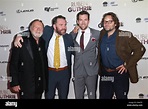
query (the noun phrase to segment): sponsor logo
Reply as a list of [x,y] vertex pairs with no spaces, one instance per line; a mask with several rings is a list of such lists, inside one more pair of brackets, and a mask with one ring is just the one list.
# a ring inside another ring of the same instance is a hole
[[139,17],[135,19],[136,21],[136,23],[139,23],[143,22],[147,23],[148,22],[148,18],[147,17],[145,18],[141,18]]
[[135,3],[139,1],[145,1],[143,0],[130,0],[134,3]]
[[140,80],[144,80],[148,79],[148,75],[142,75],[144,76],[139,76],[139,78]]
[[17,11],[16,9],[16,13],[23,13],[30,12],[34,12],[34,9],[23,9],[25,10],[18,9]]
[[148,57],[143,57],[140,59],[144,60],[148,60]]
[[144,21],[147,22],[148,22],[148,18],[144,18]]
[[0,90],[0,99],[16,99],[17,98],[16,95],[11,93],[10,90]]
[[0,47],[9,47],[9,45],[0,45]]
[[141,18],[136,18],[136,23],[140,23],[141,22]]
[[148,44],[148,34],[134,34],[135,37],[143,44]]
[[114,1],[108,2],[104,1],[106,2],[103,2],[102,6],[103,4],[103,7],[112,6],[118,6],[118,4]]
[[5,16],[6,14],[2,11],[0,11],[0,16]]
[[11,30],[7,28],[9,27],[2,25],[0,25],[0,26],[0,34],[11,34]]
[[148,98],[148,94],[139,93],[139,95],[138,95],[140,99],[147,99]]
[[48,12],[51,11],[53,11],[60,8],[56,7],[45,7],[44,10]]
[[103,6],[106,7],[108,6],[108,2],[103,2]]
[[0,64],[8,63],[8,61],[0,61]]
[[0,77],[0,81],[7,81],[11,82],[12,81],[12,77],[5,76],[1,75]]

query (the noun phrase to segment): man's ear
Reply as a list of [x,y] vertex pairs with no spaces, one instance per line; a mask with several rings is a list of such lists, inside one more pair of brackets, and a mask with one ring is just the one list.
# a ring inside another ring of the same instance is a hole
[[115,24],[115,28],[117,25],[118,24]]
[[77,19],[76,22],[77,26],[79,26],[78,21]]
[[56,29],[56,27],[54,23],[53,27],[55,31]]

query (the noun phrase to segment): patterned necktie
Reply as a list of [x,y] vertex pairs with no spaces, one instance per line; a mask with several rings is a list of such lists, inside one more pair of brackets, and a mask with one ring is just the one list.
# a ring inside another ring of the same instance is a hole
[[54,66],[57,70],[60,66],[60,52],[59,39],[60,36],[56,36],[55,42],[54,55]]
[[83,51],[84,49],[84,34],[85,32],[83,30],[80,38],[80,46]]

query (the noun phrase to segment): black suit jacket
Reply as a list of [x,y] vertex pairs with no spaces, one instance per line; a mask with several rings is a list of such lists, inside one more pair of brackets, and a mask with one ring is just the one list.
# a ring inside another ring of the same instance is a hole
[[[21,89],[21,92],[34,93],[35,89],[35,73],[34,68],[36,67],[34,64],[33,50],[32,52],[30,37],[29,38],[27,37],[23,37],[24,42],[22,44],[22,48],[17,48],[13,46],[11,50],[10,63],[9,67],[10,73],[11,78],[12,76],[12,81],[10,82],[10,86],[12,87],[18,85],[20,85]],[[40,39],[40,43],[42,44],[40,44],[43,56],[43,60],[45,67],[46,65],[45,70],[45,72],[42,72],[44,76],[45,77],[46,77],[47,71],[47,57],[45,53],[45,43],[43,39],[41,37]],[[43,79],[44,83],[45,83],[45,78]],[[45,84],[44,85],[45,87]]]

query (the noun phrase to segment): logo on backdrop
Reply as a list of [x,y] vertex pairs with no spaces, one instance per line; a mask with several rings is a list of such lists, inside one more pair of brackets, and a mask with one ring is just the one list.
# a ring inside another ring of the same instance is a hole
[[53,11],[60,8],[56,7],[45,7],[44,10],[48,12],[51,11]]
[[4,48],[3,47],[5,48],[10,46],[8,45],[0,45],[0,48]]
[[140,23],[141,22],[141,18],[136,18],[136,23]]
[[145,1],[143,0],[130,0],[135,3],[139,1]]
[[123,27],[124,25],[124,23],[122,22],[120,22],[120,26]]
[[9,27],[2,25],[0,25],[0,26],[0,34],[11,34],[11,30],[7,28]]
[[148,22],[148,18],[144,18],[144,21],[147,22]]
[[27,29],[28,31],[28,27],[22,26],[20,26],[20,31],[23,31]]
[[140,80],[144,80],[148,79],[148,75],[142,75],[144,76],[139,76],[139,78]]
[[109,2],[105,2],[107,1],[103,2],[103,7],[112,6],[118,6],[118,5],[115,1]]
[[0,16],[5,16],[6,14],[2,11],[0,11]]
[[148,60],[148,57],[143,57],[140,59],[144,60]]
[[4,49],[5,52],[8,48],[9,50],[9,45],[0,45],[0,48]]
[[0,77],[0,81],[7,81],[11,82],[12,81],[12,77],[5,76],[1,75]]
[[138,95],[140,99],[148,99],[148,94],[139,93],[141,94]]
[[81,2],[79,1],[77,2],[71,2],[71,6],[69,7],[68,8],[68,12],[76,12],[84,10],[85,11],[92,10],[92,8],[91,3],[86,2],[82,1]]
[[[123,27],[124,25],[124,23],[122,22],[120,22],[120,27]],[[100,22],[98,25],[99,28],[102,28],[103,24],[102,26]],[[76,26],[76,25],[77,24],[73,25]]]
[[9,62],[7,61],[0,61],[0,64],[7,64]]
[[24,31],[25,27],[23,26],[21,26],[20,29],[22,31]]
[[23,13],[30,12],[34,12],[34,9],[22,9],[24,10],[19,9],[15,11],[17,12],[15,13]]
[[134,34],[135,37],[143,44],[148,44],[148,34]]
[[17,98],[15,94],[13,94],[8,90],[0,90],[0,99],[16,99]]
[[135,19],[136,21],[136,23],[140,23],[144,21],[146,24],[148,22],[148,18],[141,18],[139,17]]

